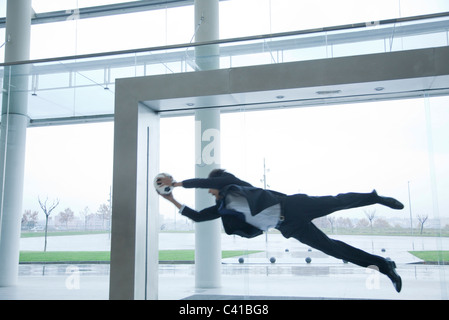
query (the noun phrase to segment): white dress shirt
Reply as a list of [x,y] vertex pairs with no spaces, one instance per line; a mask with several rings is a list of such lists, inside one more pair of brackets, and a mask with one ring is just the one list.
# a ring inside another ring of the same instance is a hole
[[275,205],[267,208],[262,211],[256,215],[252,215],[247,201],[244,197],[236,193],[231,192],[226,196],[225,203],[227,209],[234,210],[240,212],[244,215],[246,222],[263,231],[267,231],[268,229],[276,227],[278,223],[280,218],[281,208],[280,203]]

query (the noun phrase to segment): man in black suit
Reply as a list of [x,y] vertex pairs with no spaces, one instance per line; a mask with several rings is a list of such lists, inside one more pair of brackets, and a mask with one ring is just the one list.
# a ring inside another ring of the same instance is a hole
[[401,276],[397,275],[395,262],[382,257],[368,253],[337,240],[331,239],[320,230],[312,223],[313,219],[324,216],[336,211],[375,204],[380,204],[398,210],[403,209],[404,205],[394,198],[379,196],[375,190],[370,193],[347,193],[334,196],[326,196],[316,197],[303,194],[287,195],[277,192],[254,187],[250,184],[221,169],[214,169],[206,179],[190,179],[175,183],[172,178],[161,178],[158,183],[175,187],[194,188],[206,188],[216,199],[216,205],[197,211],[179,203],[172,194],[162,196],[173,204],[179,209],[181,214],[197,222],[206,221],[221,218],[225,232],[230,235],[234,234],[247,238],[256,237],[271,228],[277,228],[285,238],[293,237],[301,242],[336,258],[350,262],[363,267],[374,266],[382,273],[388,276],[392,282],[397,292],[401,292],[402,284]]

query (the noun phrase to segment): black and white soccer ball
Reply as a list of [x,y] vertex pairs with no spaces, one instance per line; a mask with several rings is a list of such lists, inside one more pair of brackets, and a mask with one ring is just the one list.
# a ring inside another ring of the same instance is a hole
[[166,173],[161,173],[157,175],[154,180],[154,185],[155,189],[160,193],[158,194],[166,195],[170,194],[172,192],[173,188],[173,186],[162,185],[161,181],[160,183],[160,178],[162,178],[167,177],[172,178],[172,176]]

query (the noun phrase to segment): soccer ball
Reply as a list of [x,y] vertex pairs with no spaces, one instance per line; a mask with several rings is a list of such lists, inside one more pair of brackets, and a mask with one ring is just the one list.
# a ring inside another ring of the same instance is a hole
[[168,177],[172,178],[171,175],[165,173],[161,173],[157,175],[154,180],[154,186],[157,191],[161,194],[163,195],[167,195],[171,193],[173,189],[173,187],[172,186],[162,185],[160,181],[158,181],[159,179],[164,177]]

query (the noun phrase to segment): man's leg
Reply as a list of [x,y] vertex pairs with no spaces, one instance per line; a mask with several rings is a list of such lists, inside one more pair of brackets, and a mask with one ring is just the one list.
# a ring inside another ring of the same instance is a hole
[[375,190],[370,193],[345,193],[334,196],[310,196],[301,194],[289,196],[286,199],[285,205],[289,211],[303,215],[302,219],[311,221],[313,219],[327,215],[336,211],[355,208],[365,206],[376,204],[382,204],[394,209],[402,209],[403,205],[397,200],[392,198],[379,196]]
[[377,267],[380,272],[388,276],[391,280],[397,291],[400,292],[402,284],[400,276],[396,273],[395,268],[396,267],[393,261],[390,261],[380,256],[374,255],[349,245],[341,241],[332,239],[330,238],[319,229],[311,222],[305,224],[291,236],[303,243],[308,245],[338,259],[341,259],[355,264],[362,267],[366,267],[373,266]]
[[341,241],[330,238],[313,224],[314,223],[310,222],[304,226],[299,233],[297,232],[291,236],[303,243],[310,246],[338,259],[341,259],[355,264],[362,267],[377,266],[380,272],[385,271],[387,265],[387,261],[385,258],[375,255],[370,254],[357,248],[351,246]]

